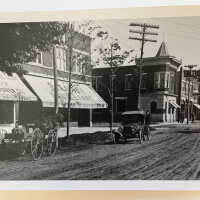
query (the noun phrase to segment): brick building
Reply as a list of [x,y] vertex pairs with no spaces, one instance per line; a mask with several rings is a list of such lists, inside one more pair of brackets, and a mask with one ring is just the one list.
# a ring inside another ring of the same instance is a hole
[[[180,107],[177,103],[178,92],[177,84],[178,70],[182,62],[175,57],[170,55],[164,42],[163,41],[155,57],[149,57],[143,58],[142,67],[142,75],[141,92],[140,105],[141,109],[150,111],[152,116],[152,121],[168,122],[172,122],[177,120],[178,110]],[[133,110],[137,109],[138,83],[137,69],[137,65],[131,65],[133,66],[122,66],[114,69],[115,73],[113,78],[114,90],[114,114],[115,112],[114,120],[118,122],[121,112],[129,110]],[[98,93],[103,97],[106,102],[110,105],[110,97],[109,92],[111,77],[111,68],[97,68],[93,70],[93,86]],[[106,115],[96,111],[94,114],[94,119],[98,121],[105,119]],[[136,59],[136,64],[140,61]],[[103,117],[99,117],[103,115]]]

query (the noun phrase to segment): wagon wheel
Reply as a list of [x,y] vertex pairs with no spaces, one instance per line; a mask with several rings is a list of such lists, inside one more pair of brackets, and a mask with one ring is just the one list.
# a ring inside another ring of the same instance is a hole
[[143,141],[143,134],[142,129],[140,129],[138,134],[140,145]]
[[43,153],[43,134],[39,128],[38,128],[34,129],[34,130],[32,134],[31,143],[31,152],[33,160],[37,160],[40,159]]
[[55,129],[51,129],[48,133],[47,142],[47,151],[48,155],[52,155],[56,153],[57,148],[58,144],[57,135],[57,131]]

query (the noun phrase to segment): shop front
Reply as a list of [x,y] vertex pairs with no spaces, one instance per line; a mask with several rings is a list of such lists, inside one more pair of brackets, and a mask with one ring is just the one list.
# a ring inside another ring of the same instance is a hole
[[37,98],[36,97],[24,84],[16,73],[11,74],[13,75],[8,75],[7,73],[3,72],[0,71],[0,124],[1,130],[5,129],[5,131],[10,132],[13,127],[15,126],[16,122],[19,122],[20,124],[24,123],[21,120],[20,110],[23,109],[23,103],[31,105],[31,102],[37,102]]
[[[96,92],[91,86],[84,83],[79,83],[73,82],[71,88],[71,118],[70,120],[73,126],[92,126],[92,109],[102,109],[107,108],[107,104]],[[48,77],[29,74],[24,76],[25,80],[29,87],[36,95],[41,103],[42,108],[44,116],[52,115],[54,112],[54,82],[53,77],[48,76]],[[68,102],[68,88],[69,84],[68,81],[63,80],[59,79],[58,82],[58,103],[59,111],[62,112],[66,121]]]

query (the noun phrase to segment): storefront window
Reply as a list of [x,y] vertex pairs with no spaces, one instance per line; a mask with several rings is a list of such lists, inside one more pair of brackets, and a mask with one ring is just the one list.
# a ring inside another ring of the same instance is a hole
[[119,113],[126,111],[127,99],[116,99],[116,112],[120,112]]
[[151,109],[151,113],[155,113],[157,109],[157,103],[155,101],[151,102],[151,106],[150,104]]
[[14,122],[14,118],[13,120],[14,114],[14,103],[12,102],[8,102],[0,101],[0,124],[10,124]]

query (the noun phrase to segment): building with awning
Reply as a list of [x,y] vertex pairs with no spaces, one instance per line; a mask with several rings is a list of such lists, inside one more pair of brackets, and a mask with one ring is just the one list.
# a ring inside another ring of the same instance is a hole
[[[56,82],[57,88],[57,99],[56,103],[59,108],[57,111],[64,115],[63,124],[64,127],[68,116],[68,88],[69,84],[68,79],[71,74],[71,79],[72,86],[71,90],[70,113],[70,120],[71,126],[91,126],[92,124],[93,110],[99,109],[103,109],[107,108],[107,104],[92,87],[92,76],[91,53],[91,38],[81,33],[76,32],[74,36],[74,45],[72,50],[73,56],[73,62],[70,67],[69,61],[69,52],[67,46],[57,45],[50,51],[42,52],[38,52],[36,58],[30,62],[22,65],[22,69],[27,72],[21,78],[25,84],[38,99],[37,103],[28,104],[24,105],[23,114],[23,122],[33,121],[36,119],[51,117],[55,115],[55,107],[54,82]],[[71,67],[71,73],[69,71]]]
[[35,102],[37,101],[37,97],[29,90],[21,80],[19,76],[15,73],[13,73],[9,75],[5,72],[0,71],[0,113],[1,111],[0,118],[0,124],[12,124],[14,125],[19,119],[19,105],[28,102]]
[[[71,94],[71,108],[86,109],[90,109],[107,108],[107,104],[96,92],[90,85],[78,83],[72,83]],[[26,80],[35,92],[41,101],[43,107],[49,107],[51,108],[55,106],[54,103],[54,82],[53,77],[43,77],[31,75],[26,75],[24,76]],[[69,85],[68,81],[60,80],[58,82],[58,106],[61,108],[67,108],[68,102],[68,89]]]
[[16,73],[13,73],[13,74],[9,76],[6,72],[1,72],[0,70],[0,100],[9,101],[37,101],[37,99],[35,95],[27,88]]

